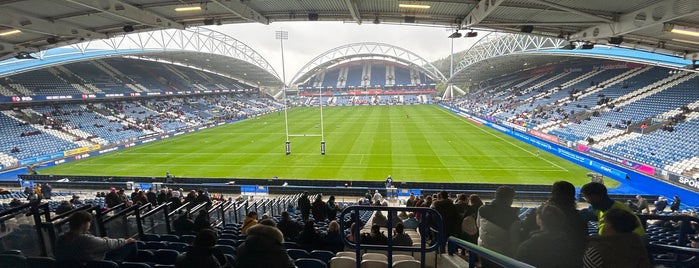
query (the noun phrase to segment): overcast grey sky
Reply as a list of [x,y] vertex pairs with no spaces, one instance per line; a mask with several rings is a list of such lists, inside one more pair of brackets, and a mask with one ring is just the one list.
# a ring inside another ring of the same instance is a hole
[[[282,75],[280,42],[275,39],[275,31],[282,29],[289,32],[289,39],[284,42],[284,50],[286,65],[286,77],[289,81],[303,65],[322,53],[334,48],[347,44],[361,42],[379,42],[398,46],[413,52],[429,61],[432,61],[449,56],[451,42],[447,37],[450,33],[446,28],[400,25],[372,24],[371,22],[360,25],[353,23],[331,22],[280,22],[267,25],[259,24],[235,24],[211,27],[211,29],[225,33],[250,46],[268,60],[278,73]],[[470,47],[482,34],[477,38],[460,38],[454,40],[454,52],[464,50]],[[450,76],[446,72],[444,76]],[[455,62],[459,60],[455,58]]]

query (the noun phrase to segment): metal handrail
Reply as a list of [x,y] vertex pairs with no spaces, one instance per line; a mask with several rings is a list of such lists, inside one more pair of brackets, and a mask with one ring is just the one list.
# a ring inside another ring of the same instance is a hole
[[452,236],[447,239],[447,250],[449,255],[454,255],[459,247],[469,251],[469,267],[476,267],[476,262],[479,256],[482,258],[487,259],[505,268],[535,268],[534,266],[521,262],[502,254],[463,240]]
[[[345,236],[341,236],[344,244],[356,252],[357,268],[361,267],[361,250],[387,250],[387,261],[390,268],[393,264],[392,259],[392,251],[402,251],[419,252],[421,260],[421,267],[425,268],[426,252],[436,251],[442,246],[445,240],[443,229],[443,218],[436,210],[422,207],[396,207],[362,206],[351,206],[344,209],[337,218],[339,218],[340,230],[344,230],[352,226],[345,226],[344,218],[347,214],[354,211],[354,218],[350,221],[355,222],[359,221],[359,211],[388,211],[387,216],[388,227],[387,236],[388,240],[386,246],[380,245],[371,245],[361,244],[361,239],[358,230],[355,230],[354,235],[355,243],[350,243]],[[393,218],[398,211],[410,211],[422,214],[418,228],[422,237],[420,241],[420,247],[393,246],[392,236]],[[427,246],[424,237],[433,226],[436,231],[437,239],[432,245]],[[427,220],[428,216],[433,217],[429,223]]]

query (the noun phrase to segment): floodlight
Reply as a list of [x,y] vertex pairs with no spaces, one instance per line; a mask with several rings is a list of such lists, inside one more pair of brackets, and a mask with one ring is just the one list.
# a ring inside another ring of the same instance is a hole
[[474,31],[469,31],[471,32],[466,33],[465,37],[468,38],[472,37],[476,37],[478,34],[478,33]]
[[609,44],[616,45],[620,45],[623,41],[623,37],[621,36],[617,36],[619,37],[610,37],[609,42]]
[[6,31],[0,32],[0,36],[5,36],[21,33],[21,30],[15,29],[11,29]]
[[188,7],[181,7],[175,8],[175,11],[178,12],[186,12],[197,11],[201,11],[201,6],[190,6]]
[[683,26],[679,25],[672,24],[666,23],[668,24],[664,24],[663,29],[664,31],[668,31],[672,33],[691,36],[695,37],[699,37],[699,28]]
[[586,44],[582,44],[580,47],[580,49],[592,49],[594,48],[594,44],[590,43],[584,43]]
[[458,30],[456,31],[447,37],[450,38],[458,38],[462,37],[462,34],[458,32]]
[[126,32],[132,32],[134,31],[134,27],[131,25],[127,25],[123,26],[123,31]]
[[430,5],[414,4],[399,4],[399,8],[417,9],[430,9],[431,7]]

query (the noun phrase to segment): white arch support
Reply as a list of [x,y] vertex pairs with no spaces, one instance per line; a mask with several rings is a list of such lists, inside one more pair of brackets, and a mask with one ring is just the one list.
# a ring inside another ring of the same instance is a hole
[[414,53],[408,50],[390,44],[371,42],[363,42],[344,45],[327,51],[321,54],[310,61],[299,70],[291,80],[293,85],[301,83],[316,73],[318,67],[331,65],[339,61],[357,57],[367,57],[372,56],[390,58],[413,65],[419,68],[432,78],[438,81],[446,81],[446,77],[433,65],[428,61]]
[[490,33],[484,37],[471,47],[464,55],[455,68],[454,75],[448,79],[450,81],[462,71],[468,68],[474,64],[489,58],[511,54],[515,54],[530,51],[557,48],[561,47],[566,40],[563,39],[524,34],[516,34]]
[[[191,51],[221,55],[241,60],[247,62],[268,72],[281,81],[280,77],[268,61],[253,49],[242,42],[232,37],[222,33],[205,28],[197,27],[184,30],[169,29],[121,35],[102,40],[96,40],[70,45],[74,48],[83,53],[93,49],[110,49],[115,51],[129,49],[136,49],[144,51],[150,51],[157,50],[166,52],[183,51]],[[43,53],[38,53],[41,58]]]

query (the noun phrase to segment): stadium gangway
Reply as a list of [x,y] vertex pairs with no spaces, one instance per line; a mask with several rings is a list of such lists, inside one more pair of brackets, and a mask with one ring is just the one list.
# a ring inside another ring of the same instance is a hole
[[[362,244],[360,233],[361,227],[357,225],[354,231],[354,240],[359,243],[351,243],[343,236],[342,240],[346,246],[354,250],[356,254],[355,259],[357,263],[357,268],[361,268],[361,264],[362,250],[371,250],[386,251],[388,267],[392,267],[393,263],[393,258],[392,256],[394,251],[409,252],[416,252],[420,253],[420,259],[421,267],[425,268],[426,253],[439,250],[445,241],[443,229],[443,217],[435,210],[430,208],[418,207],[399,207],[367,206],[349,206],[342,211],[338,217],[341,231],[351,228],[351,223],[361,221],[359,214],[363,211],[387,211],[386,219],[388,223],[393,223],[393,217],[397,217],[399,211],[413,212],[420,217],[418,230],[421,237],[419,247],[409,246],[393,246],[393,224],[388,224],[387,229],[388,245],[376,245]],[[427,246],[426,236],[436,237],[436,241],[433,240],[431,245]],[[348,223],[344,220],[348,218]],[[346,226],[349,222],[350,226]]]
[[170,221],[169,216],[170,215],[169,208],[172,202],[168,202],[160,205],[146,212],[142,215],[140,217],[139,225],[138,229],[139,233],[139,237],[144,237],[146,233],[164,233],[168,234],[171,233]]
[[479,246],[452,236],[448,238],[447,245],[447,251],[450,256],[452,256],[457,253],[457,249],[461,248],[469,252],[469,268],[476,268],[476,263],[479,255],[481,259],[487,259],[505,268],[535,268],[535,267],[519,261],[499,253]]

